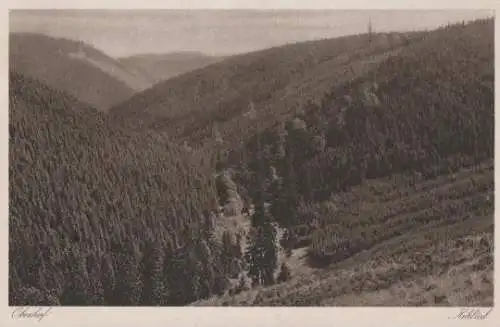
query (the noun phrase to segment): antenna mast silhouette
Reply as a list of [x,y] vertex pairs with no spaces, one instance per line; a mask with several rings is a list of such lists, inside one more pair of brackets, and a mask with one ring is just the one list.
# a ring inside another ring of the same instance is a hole
[[373,30],[372,25],[371,16],[369,16],[368,27],[368,40],[370,44],[372,40],[372,36]]

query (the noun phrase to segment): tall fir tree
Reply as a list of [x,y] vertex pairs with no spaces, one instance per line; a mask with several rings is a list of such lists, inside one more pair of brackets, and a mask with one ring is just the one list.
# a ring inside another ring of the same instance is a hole
[[105,254],[101,260],[101,266],[100,277],[103,288],[104,302],[105,300],[106,305],[112,305],[114,300],[114,292],[116,283],[114,267],[113,266],[113,262],[112,258],[110,254]]
[[75,246],[74,245],[66,260],[66,265],[69,267],[68,271],[69,273],[66,277],[66,286],[61,297],[61,304],[64,305],[79,306],[92,305],[91,301],[89,279],[84,253]]
[[187,271],[188,265],[187,259],[188,255],[186,247],[180,247],[172,250],[169,256],[169,259],[164,261],[164,284],[168,290],[167,303],[171,306],[178,306],[185,305],[189,290],[189,276]]
[[283,262],[280,269],[280,272],[277,278],[278,283],[280,283],[285,282],[291,278],[291,274],[290,269],[287,264]]
[[274,271],[276,270],[277,262],[276,231],[273,225],[273,221],[272,217],[266,208],[266,189],[263,171],[264,172],[262,160],[262,150],[260,146],[260,138],[258,138],[257,147],[257,159],[259,163],[259,170],[257,174],[259,190],[256,194],[255,205],[255,211],[252,217],[252,230],[249,249],[246,254],[247,261],[249,265],[249,275],[254,285],[270,285],[274,283]]
[[[282,240],[286,250],[290,255],[295,242],[294,237],[293,227],[298,223],[297,208],[300,201],[300,196],[298,190],[298,185],[297,174],[295,165],[297,162],[295,153],[299,147],[300,143],[300,134],[303,134],[304,130],[295,130],[289,126],[288,127],[285,134],[281,137],[283,145],[282,146],[283,150],[282,159],[283,162],[281,166],[283,170],[282,177],[275,179],[271,185],[270,194],[272,199],[271,214],[278,223],[286,229],[285,238]],[[307,189],[311,189],[309,184]]]
[[89,291],[90,301],[91,305],[105,305],[105,299],[104,288],[102,284],[101,275],[101,263],[99,259],[95,255],[91,254],[92,255],[88,255],[87,260],[86,259],[88,270],[90,283],[89,287]]
[[140,304],[147,306],[156,306],[161,304],[163,289],[163,283],[162,279],[163,271],[163,262],[164,258],[161,244],[157,241],[147,240],[141,264],[141,272],[143,284]]
[[136,249],[129,245],[122,251],[116,254],[116,268],[117,272],[116,277],[115,300],[115,304],[120,305],[138,305],[141,296],[142,284],[140,277],[139,264],[139,254]]

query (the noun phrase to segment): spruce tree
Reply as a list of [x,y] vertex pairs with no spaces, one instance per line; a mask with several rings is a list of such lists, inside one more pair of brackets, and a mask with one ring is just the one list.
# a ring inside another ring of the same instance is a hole
[[169,257],[169,260],[165,260],[164,265],[164,282],[168,290],[168,294],[167,301],[169,306],[178,306],[185,305],[188,294],[190,288],[189,281],[190,278],[188,270],[188,251],[185,247],[173,249]]
[[91,305],[105,305],[105,299],[104,288],[102,284],[101,275],[101,263],[99,259],[94,255],[89,255],[87,258],[87,264],[89,275],[90,283],[89,287],[90,297],[90,301]]
[[274,274],[277,264],[276,231],[273,225],[272,217],[266,209],[265,198],[266,200],[262,164],[262,156],[259,137],[257,152],[260,167],[257,175],[258,179],[258,189],[255,202],[255,211],[252,217],[252,232],[249,249],[246,255],[249,266],[249,275],[252,280],[254,285],[269,285],[274,283]]
[[236,272],[233,271],[233,264],[232,264],[234,259],[233,252],[233,244],[232,242],[230,233],[228,231],[224,231],[222,237],[222,253],[221,251],[223,266],[226,274],[229,276],[235,275]]
[[291,273],[289,268],[287,264],[286,263],[282,263],[280,270],[280,272],[277,278],[277,281],[280,283],[284,282],[290,279],[291,277]]
[[135,249],[130,245],[123,251],[116,254],[116,271],[117,269],[116,277],[115,300],[115,304],[123,306],[131,306],[138,305],[139,303],[142,288],[139,269],[139,255]]
[[86,261],[83,252],[79,250],[75,245],[71,250],[72,250],[66,260],[66,264],[68,268],[69,273],[66,277],[66,286],[61,297],[61,304],[64,305],[80,306],[91,305],[90,287],[89,282],[89,277],[86,265]]
[[[298,223],[297,208],[300,199],[300,195],[298,191],[298,184],[296,166],[297,162],[295,153],[300,144],[300,134],[304,132],[301,130],[298,131],[288,126],[286,136],[283,136],[283,162],[281,166],[283,170],[282,176],[274,180],[270,188],[270,195],[272,199],[272,203],[270,211],[272,216],[279,224],[287,229],[287,235],[292,235],[291,228]],[[285,241],[290,252],[293,246],[293,242],[291,238]],[[307,189],[313,189],[311,187]]]
[[141,265],[141,272],[143,285],[140,304],[142,305],[151,306],[160,305],[163,292],[163,283],[162,279],[163,271],[163,260],[164,260],[161,243],[149,239],[146,244]]
[[297,242],[295,234],[291,228],[289,229],[285,229],[284,233],[280,241],[280,244],[284,250],[287,257],[289,257],[292,255],[292,251],[295,244]]
[[103,291],[104,299],[106,305],[113,305],[114,299],[114,293],[116,281],[115,278],[115,273],[113,265],[113,261],[110,254],[105,254],[101,260],[101,283],[103,287]]
[[269,215],[264,212],[262,206],[257,206],[254,216],[254,222],[258,224],[253,226],[253,233],[248,252],[247,253],[247,259],[249,266],[249,275],[252,279],[254,285],[269,285],[274,283],[274,274],[277,264],[276,231],[272,223]]
[[23,298],[20,293],[21,287],[22,289],[23,284],[18,274],[16,266],[10,266],[9,269],[9,279],[8,283],[9,301],[9,305],[12,306],[16,305],[20,305],[22,304],[24,299]]

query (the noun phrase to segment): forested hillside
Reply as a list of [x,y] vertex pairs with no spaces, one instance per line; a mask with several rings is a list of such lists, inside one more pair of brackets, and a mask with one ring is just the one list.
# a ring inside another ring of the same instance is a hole
[[190,146],[199,146],[215,136],[229,148],[239,145],[240,141],[245,142],[248,137],[254,134],[256,122],[262,127],[270,127],[274,123],[292,115],[297,111],[303,111],[308,102],[319,103],[326,93],[336,85],[341,85],[357,76],[362,76],[376,67],[378,62],[391,54],[395,54],[414,40],[422,39],[423,33],[405,34],[391,33],[393,34],[374,34],[370,43],[366,35],[347,36],[334,39],[307,42],[283,46],[227,58],[221,62],[170,79],[153,87],[110,109],[110,118],[130,129],[138,130],[149,129],[165,132],[172,136],[188,141]]
[[213,212],[217,205],[216,192],[212,181],[211,156],[207,153],[187,153],[171,145],[167,138],[152,133],[128,134],[115,132],[111,135],[105,127],[102,114],[62,92],[52,90],[40,82],[12,72],[10,76],[10,121],[9,252],[9,297],[11,305],[166,305],[181,305],[209,295],[221,293],[227,286],[227,263],[231,258],[219,239],[213,237]]
[[[290,45],[236,56],[161,83],[103,114],[67,94],[12,70],[10,75],[9,296],[10,304],[115,305],[270,305],[488,305],[492,302],[494,107],[494,23],[493,19],[446,26],[434,31],[403,34],[367,34]],[[446,276],[453,278],[451,284],[443,284]]]
[[290,216],[301,204],[328,199],[333,192],[343,191],[366,180],[403,172],[414,172],[429,178],[475,164],[493,157],[494,141],[494,86],[493,25],[492,21],[481,21],[466,25],[456,25],[433,32],[422,41],[410,45],[398,55],[380,63],[373,72],[335,88],[326,94],[320,105],[312,105],[302,114],[268,129],[252,140],[244,150],[236,149],[229,155],[229,166],[244,167],[237,178],[239,184],[247,186],[250,193],[257,188],[254,177],[260,166],[264,167],[266,176],[277,175],[270,187],[270,197],[280,201],[289,213],[276,213],[278,220],[294,220]]
[[[448,26],[428,34],[420,41],[411,43],[397,55],[380,62],[373,71],[334,88],[326,94],[319,105],[309,104],[302,113],[259,132],[245,147],[231,150],[225,166],[236,172],[233,179],[246,190],[248,200],[264,197],[264,201],[270,205],[269,218],[287,229],[282,243],[289,253],[295,248],[307,247],[309,265],[326,268],[382,245],[381,260],[411,260],[393,253],[392,239],[407,243],[405,256],[430,246],[428,242],[446,247],[469,236],[490,245],[473,251],[491,251],[493,216],[493,180],[491,160],[485,169],[484,162],[492,159],[494,151],[494,87],[493,20]],[[216,305],[267,305],[323,305],[336,302],[335,297],[321,291],[322,286],[332,290],[336,281],[303,280],[297,292],[298,284],[284,285],[269,291],[252,291],[236,297],[216,300]],[[472,271],[489,276],[482,281],[467,281],[458,273],[453,290],[460,297],[453,300],[456,305],[491,302],[492,280],[492,265],[483,262]],[[466,297],[464,283],[480,283],[489,300],[475,294]],[[431,252],[433,265],[447,267],[458,265],[461,261],[444,263],[440,253]],[[409,281],[420,278],[429,269],[423,261],[416,271],[407,272]],[[392,286],[383,275],[376,277],[371,290]],[[348,294],[353,285],[346,282],[345,288],[332,291]],[[353,258],[352,269],[367,269],[360,266],[362,262]],[[472,170],[477,175],[455,174],[465,168]],[[472,267],[475,263],[473,256],[464,258]],[[369,291],[361,282],[359,292]],[[330,274],[338,274],[336,268],[328,268]],[[364,300],[361,296],[350,299],[355,302]],[[469,267],[458,269],[468,275]],[[398,299],[406,303],[411,303],[410,298]],[[321,283],[319,287],[310,288],[312,283]],[[491,253],[487,252],[487,261],[491,263]],[[445,278],[438,273],[437,279]]]

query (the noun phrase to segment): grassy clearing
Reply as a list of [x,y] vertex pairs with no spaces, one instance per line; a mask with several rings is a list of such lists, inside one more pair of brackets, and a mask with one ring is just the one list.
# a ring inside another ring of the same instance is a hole
[[[232,297],[213,298],[193,304],[205,306],[348,306],[437,306],[487,306],[493,304],[493,172],[491,163],[485,163],[447,176],[440,176],[434,180],[420,181],[413,186],[414,192],[407,186],[400,186],[387,200],[373,201],[373,193],[369,196],[372,200],[358,203],[358,215],[351,215],[345,219],[339,215],[346,232],[349,226],[353,227],[349,235],[365,235],[365,247],[347,254],[345,259],[339,258],[337,262],[323,269],[302,269],[303,274],[295,275],[289,282],[266,288],[257,288]],[[383,187],[384,181],[370,181],[364,192],[368,194],[367,189],[377,183]],[[368,234],[377,236],[367,241]],[[388,193],[380,193],[381,199]],[[398,200],[394,194],[402,194]],[[359,195],[361,188],[354,191]]]
[[[329,216],[322,216],[321,227],[311,234],[311,254],[317,259],[329,262],[337,261],[382,242],[424,226],[437,226],[446,225],[470,219],[476,215],[483,215],[493,208],[493,175],[491,166],[487,165],[472,172],[466,171],[455,174],[455,181],[451,180],[440,184],[428,181],[422,182],[426,186],[422,187],[405,186],[399,193],[403,196],[397,199],[392,197],[389,201],[380,196],[379,201],[353,202],[350,206],[342,205]],[[411,189],[416,189],[412,194]]]
[[[493,233],[482,232],[471,237],[467,236],[458,239],[454,246],[448,247],[444,242],[434,249],[428,249],[420,254],[420,260],[424,256],[431,259],[430,263],[421,261],[418,263],[432,267],[437,267],[434,272],[427,276],[417,276],[413,279],[408,279],[396,282],[387,288],[372,291],[368,289],[355,294],[346,294],[333,299],[327,299],[321,302],[322,305],[363,305],[376,306],[380,305],[397,306],[403,303],[413,306],[491,306],[493,302]],[[465,244],[460,247],[456,244]],[[445,268],[448,263],[449,267]]]

